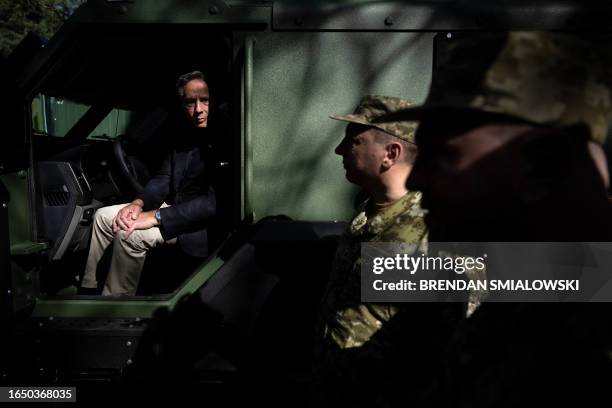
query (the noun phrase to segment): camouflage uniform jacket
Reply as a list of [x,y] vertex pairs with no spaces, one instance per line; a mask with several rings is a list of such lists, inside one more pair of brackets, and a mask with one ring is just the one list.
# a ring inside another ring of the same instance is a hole
[[[365,303],[361,301],[361,242],[398,242],[410,252],[427,250],[427,233],[420,204],[421,192],[410,192],[398,201],[386,207],[378,208],[370,202],[364,203],[340,240],[329,282],[320,307],[319,324],[315,339],[312,391],[313,405],[319,407],[370,406],[383,407],[406,406],[419,400],[424,390],[428,390],[432,379],[437,375],[448,339],[454,329],[460,313],[453,304],[436,303]],[[387,391],[402,389],[402,393]]]
[[377,208],[369,199],[361,205],[349,228],[341,237],[334,261],[329,282],[321,306],[321,326],[319,335],[332,340],[340,349],[359,347],[369,340],[397,311],[397,306],[393,304],[383,304],[361,303],[361,296],[361,262],[360,255],[362,242],[402,242],[426,246],[427,235],[420,204],[421,192],[409,192],[398,201],[388,206]]

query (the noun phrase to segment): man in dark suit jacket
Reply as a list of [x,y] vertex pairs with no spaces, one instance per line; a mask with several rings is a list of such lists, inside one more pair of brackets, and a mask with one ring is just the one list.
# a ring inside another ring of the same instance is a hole
[[208,126],[209,102],[209,89],[203,74],[199,70],[182,75],[177,82],[177,90],[192,129],[188,133],[167,156],[157,174],[146,185],[143,192],[130,203],[101,208],[96,213],[88,259],[81,287],[81,293],[95,290],[98,286],[96,275],[97,266],[107,246],[113,243],[113,253],[110,269],[102,291],[102,295],[135,295],[147,251],[164,243],[177,244],[190,256],[203,257],[208,255],[207,225],[216,212],[216,197],[208,178],[205,133]]

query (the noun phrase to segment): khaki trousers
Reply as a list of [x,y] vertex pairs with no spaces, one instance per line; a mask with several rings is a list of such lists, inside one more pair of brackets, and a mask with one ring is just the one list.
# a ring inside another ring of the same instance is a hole
[[[120,295],[133,296],[136,292],[144,264],[147,251],[157,246],[167,243],[172,244],[176,243],[176,238],[165,242],[158,227],[142,230],[135,230],[128,239],[124,239],[126,232],[121,230],[114,234],[112,227],[112,221],[120,209],[129,204],[119,204],[98,209],[94,217],[93,229],[88,258],[81,286],[85,288],[96,288],[98,284],[96,274],[98,264],[107,247],[113,243],[112,257],[110,269],[104,285],[102,295]],[[166,207],[165,202],[161,207]]]

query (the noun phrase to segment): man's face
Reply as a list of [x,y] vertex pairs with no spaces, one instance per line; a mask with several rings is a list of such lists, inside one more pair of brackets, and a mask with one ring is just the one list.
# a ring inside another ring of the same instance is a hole
[[184,87],[183,106],[188,117],[195,127],[200,128],[206,128],[208,124],[209,104],[209,92],[208,85],[203,80],[195,79],[186,83]]
[[417,138],[419,153],[414,168],[407,182],[409,190],[420,190],[423,194],[422,206],[428,210],[426,221],[432,241],[444,241],[459,240],[463,237],[475,238],[479,231],[486,230],[488,223],[503,216],[505,211],[512,206],[511,200],[514,180],[512,170],[518,161],[519,152],[510,146],[517,135],[525,132],[529,128],[523,125],[491,124],[465,128],[449,126],[445,128],[437,123],[423,121],[418,128]]
[[346,171],[346,177],[348,181],[363,187],[367,187],[374,180],[380,176],[382,162],[386,154],[386,150],[385,145],[376,141],[376,129],[371,127],[351,123],[346,127],[345,137],[335,149],[335,153],[343,157],[343,165]]

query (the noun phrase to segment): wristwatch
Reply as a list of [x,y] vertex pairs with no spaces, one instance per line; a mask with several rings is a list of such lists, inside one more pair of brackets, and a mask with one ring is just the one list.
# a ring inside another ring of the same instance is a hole
[[154,215],[156,220],[157,220],[158,224],[158,226],[161,226],[162,223],[160,209],[157,209]]

